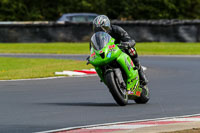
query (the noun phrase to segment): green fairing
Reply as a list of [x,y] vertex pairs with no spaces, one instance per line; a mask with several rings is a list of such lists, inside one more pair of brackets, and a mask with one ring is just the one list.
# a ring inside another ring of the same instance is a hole
[[[115,47],[111,49],[108,48],[108,46],[114,45],[114,39],[111,39],[109,43],[108,42],[107,46],[102,49],[97,51],[98,50],[95,50],[92,48],[91,52],[95,52],[93,53],[92,54],[96,53],[95,54],[95,55],[91,57],[90,55],[90,62],[94,67],[98,66],[102,66],[109,63],[110,62],[117,58],[122,52],[118,47]],[[112,54],[111,58],[108,58],[106,57],[107,55],[111,50],[116,50],[112,52]],[[103,58],[100,56],[100,51],[103,51],[105,58],[101,59]]]
[[100,67],[96,66],[95,69],[101,80],[105,83],[104,76],[103,78],[103,73]]
[[135,85],[138,81],[138,77],[137,74],[138,76],[138,71],[133,69],[134,66],[135,68],[135,66],[132,62],[133,66],[131,64],[131,58],[125,53],[121,53],[121,54],[117,59],[117,61],[121,66],[125,72],[127,76],[127,80],[126,82],[127,86],[127,90],[133,90]]
[[[105,83],[104,76],[101,67],[115,60],[119,63],[122,69],[123,69],[127,76],[127,80],[125,81],[127,86],[127,94],[130,90],[134,93],[130,94],[128,95],[130,95],[137,98],[136,92],[142,92],[142,88],[139,87],[140,85],[139,81],[138,70],[134,70],[135,65],[133,63],[131,59],[126,53],[122,52],[120,48],[117,45],[119,44],[114,44],[115,39],[113,37],[106,46],[100,50],[95,50],[92,46],[91,50],[91,54],[89,59],[90,63],[94,66],[97,73],[103,82]],[[100,54],[104,54],[104,58],[102,58]]]

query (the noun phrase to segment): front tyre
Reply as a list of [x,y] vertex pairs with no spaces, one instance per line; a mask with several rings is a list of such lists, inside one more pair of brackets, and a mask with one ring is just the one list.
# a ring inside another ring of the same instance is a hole
[[143,86],[142,88],[142,92],[140,97],[136,99],[135,100],[136,103],[139,104],[145,104],[149,101],[150,97],[149,94],[149,90],[147,86]]
[[121,106],[123,106],[127,105],[128,101],[128,95],[126,94],[126,90],[121,88],[120,89],[120,85],[118,81],[118,80],[113,71],[110,71],[106,73],[105,78],[106,83],[113,97],[117,103],[118,104]]

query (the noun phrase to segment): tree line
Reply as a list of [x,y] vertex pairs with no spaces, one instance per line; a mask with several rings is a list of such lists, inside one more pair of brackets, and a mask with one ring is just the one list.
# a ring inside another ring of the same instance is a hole
[[107,15],[110,19],[131,20],[138,20],[161,19],[200,19],[200,0],[0,0],[0,21],[54,21],[58,19],[62,14],[67,13],[89,12],[94,13]]

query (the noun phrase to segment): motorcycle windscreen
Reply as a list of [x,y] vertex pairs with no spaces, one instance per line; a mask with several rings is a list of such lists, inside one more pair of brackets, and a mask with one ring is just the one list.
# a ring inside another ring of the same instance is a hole
[[109,42],[111,38],[111,37],[108,33],[104,32],[98,32],[94,34],[91,39],[91,43],[92,47],[96,50],[100,50],[106,46]]

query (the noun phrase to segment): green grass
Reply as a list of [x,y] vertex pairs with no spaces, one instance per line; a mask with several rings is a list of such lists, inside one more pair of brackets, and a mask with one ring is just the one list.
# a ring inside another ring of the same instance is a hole
[[[0,53],[33,53],[52,54],[89,54],[89,43],[0,43]],[[155,42],[150,42],[148,43],[137,43],[136,45],[137,51],[139,55],[200,55],[200,43],[176,43],[166,42],[168,43],[161,42],[163,43]]]
[[58,71],[68,70],[72,70],[79,69],[77,70],[93,68],[91,65],[86,66],[86,61],[77,61],[71,60],[51,59],[43,59],[15,58],[0,57],[0,63],[1,61],[0,68],[0,80],[20,79],[32,78],[49,77],[55,76],[54,72]]
[[89,53],[89,43],[0,43],[0,53],[33,53],[50,54],[85,54]]
[[155,42],[153,43],[137,43],[136,47],[139,54],[140,55],[200,55],[200,43],[163,43],[165,42],[159,43],[155,43]]

